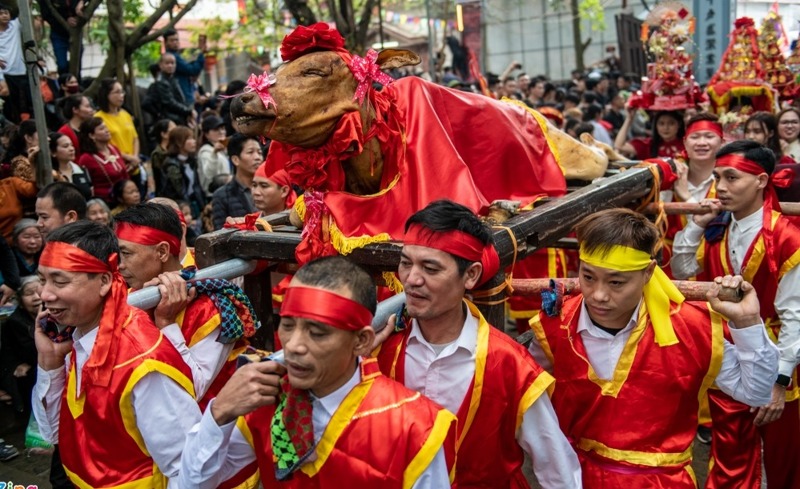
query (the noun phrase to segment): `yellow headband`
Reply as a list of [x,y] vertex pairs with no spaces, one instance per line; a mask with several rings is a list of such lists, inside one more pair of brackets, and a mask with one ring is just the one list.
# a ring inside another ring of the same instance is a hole
[[[670,301],[680,304],[685,300],[683,295],[666,275],[660,267],[656,265],[650,279],[643,288],[643,297],[652,322],[656,341],[661,347],[677,344],[678,340],[675,334],[669,317]],[[580,260],[589,265],[624,272],[637,271],[646,269],[653,260],[648,253],[629,247],[616,245],[606,248],[598,248],[590,253],[581,245],[580,252]]]

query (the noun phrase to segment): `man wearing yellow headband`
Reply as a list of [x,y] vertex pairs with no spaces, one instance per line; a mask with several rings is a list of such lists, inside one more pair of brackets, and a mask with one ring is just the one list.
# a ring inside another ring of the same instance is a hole
[[[705,303],[688,303],[652,258],[659,239],[659,230],[642,215],[626,209],[611,209],[588,216],[575,227],[581,246],[579,276],[582,295],[566,299],[558,317],[539,316],[530,322],[536,337],[529,348],[533,357],[557,378],[552,398],[562,429],[575,447],[581,460],[584,488],[664,487],[696,488],[691,468],[691,452],[696,430],[699,399],[713,382],[736,399],[757,407],[770,397],[771,379],[777,370],[777,350],[768,340],[760,323],[758,301],[752,286],[737,277],[718,278],[708,296],[711,306],[729,319],[735,346],[723,339],[723,318],[710,312]],[[745,293],[741,303],[722,302],[717,298],[720,288],[740,286]]]
[[464,298],[466,292],[492,278],[499,271],[499,260],[493,245],[490,231],[467,207],[448,201],[437,201],[408,218],[398,274],[407,296],[406,309],[409,317],[380,348],[378,358],[383,372],[455,413],[458,418],[456,445],[457,454],[455,480],[457,487],[529,488],[521,469],[526,453],[532,458],[535,476],[543,488],[581,488],[581,476],[577,457],[559,428],[547,391],[554,379],[540,368],[522,347],[500,330],[487,323],[474,304]]
[[760,311],[768,333],[780,351],[779,370],[774,382],[771,401],[755,411],[714,389],[708,393],[713,425],[712,454],[716,462],[709,472],[710,487],[758,487],[761,481],[762,447],[763,440],[763,464],[770,487],[800,488],[800,392],[796,385],[796,367],[800,359],[800,300],[797,293],[800,288],[800,232],[790,220],[781,214],[775,187],[788,185],[794,176],[791,170],[775,171],[775,154],[759,143],[743,140],[728,144],[718,152],[714,171],[718,200],[705,201],[714,212],[697,216],[676,236],[672,266],[676,278],[697,275],[703,279],[724,274],[740,274],[756,288],[761,304]]
[[163,336],[146,313],[127,304],[127,288],[117,268],[119,250],[114,235],[108,227],[87,220],[66,225],[50,233],[41,257],[38,272],[43,284],[41,294],[44,310],[37,319],[74,329],[71,341],[62,334],[53,341],[39,324],[35,332],[39,369],[33,401],[33,410],[43,435],[48,441],[59,444],[61,461],[72,484],[82,488],[136,487],[179,488],[177,477],[185,434],[201,417],[195,400],[190,371],[176,350]]
[[[188,436],[182,463],[182,487],[197,489],[216,488],[218,480],[225,479],[242,467],[257,461],[264,488],[283,487],[278,481],[292,480],[284,485],[293,488],[344,487],[379,489],[399,488],[434,489],[450,487],[449,475],[454,453],[452,432],[456,417],[424,397],[381,375],[375,359],[366,357],[374,346],[375,334],[370,326],[376,306],[376,289],[373,281],[362,269],[341,257],[327,257],[308,263],[297,272],[286,291],[278,333],[284,349],[287,376],[279,382],[277,374],[284,369],[270,360],[241,367],[212,402],[201,421]],[[246,423],[237,423],[236,418],[245,414]]]

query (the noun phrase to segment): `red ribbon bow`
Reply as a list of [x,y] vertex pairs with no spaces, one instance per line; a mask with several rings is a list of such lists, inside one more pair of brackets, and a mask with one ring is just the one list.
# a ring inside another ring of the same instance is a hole
[[251,74],[248,80],[247,85],[244,91],[247,92],[253,92],[257,93],[265,107],[268,109],[270,104],[274,106],[277,111],[277,106],[269,91],[270,86],[276,83],[275,75],[264,72],[260,75]]
[[772,173],[770,180],[773,186],[784,189],[789,187],[792,183],[795,177],[795,173],[793,169],[785,168]]
[[390,76],[381,71],[380,67],[376,63],[378,54],[374,49],[369,49],[365,58],[354,55],[349,64],[349,67],[357,81],[359,82],[353,98],[361,104],[366,94],[371,87],[372,82],[375,81],[385,86],[395,81]]

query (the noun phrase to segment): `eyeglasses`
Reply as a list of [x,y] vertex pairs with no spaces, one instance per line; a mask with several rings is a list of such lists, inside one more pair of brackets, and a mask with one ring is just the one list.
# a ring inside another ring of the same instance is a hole
[[125,91],[123,90],[112,90],[114,91],[110,91],[109,94],[125,94]]
[[783,125],[796,125],[800,124],[800,120],[783,120],[778,124]]

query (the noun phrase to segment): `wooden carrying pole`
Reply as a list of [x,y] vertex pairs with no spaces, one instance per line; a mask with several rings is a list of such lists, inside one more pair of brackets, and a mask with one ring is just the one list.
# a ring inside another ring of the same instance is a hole
[[[674,202],[665,202],[660,204],[652,203],[646,206],[643,213],[648,214],[657,214],[659,210],[659,205],[662,205],[666,215],[706,214],[711,211],[710,207],[701,205],[700,203]],[[780,202],[782,214],[789,216],[800,216],[800,203],[790,202]]]
[[[512,280],[511,284],[514,290],[512,295],[529,296],[538,294],[550,288],[550,283],[551,279],[545,278],[540,279],[516,279]],[[711,288],[712,282],[686,281],[674,280],[673,282],[688,301],[706,301],[706,294]],[[580,293],[580,286],[578,278],[565,278],[561,279],[553,279],[556,283],[557,287],[563,286],[563,294],[568,295]],[[720,300],[732,302],[741,302],[742,294],[741,289],[722,288],[719,295]]]

